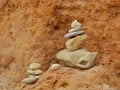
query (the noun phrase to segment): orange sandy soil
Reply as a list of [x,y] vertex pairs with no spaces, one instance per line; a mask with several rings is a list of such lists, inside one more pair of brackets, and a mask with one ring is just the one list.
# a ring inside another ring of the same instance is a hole
[[[0,3],[0,90],[115,90],[120,90],[120,0],[1,0]],[[70,28],[70,23],[75,19],[76,19],[83,24],[82,28],[88,36],[88,39],[84,45],[88,50],[93,51],[98,51],[99,53],[95,67],[88,70],[81,70],[72,68],[68,68],[64,65],[60,70],[52,71],[48,70],[50,65],[55,62],[60,63],[55,56],[57,52],[65,48],[64,44],[66,40],[64,36]],[[30,85],[22,85],[21,80],[28,76],[26,72],[30,63],[37,62],[42,64],[42,68],[41,68],[44,72],[36,84]],[[113,88],[110,89],[106,89],[105,84],[109,85]]]

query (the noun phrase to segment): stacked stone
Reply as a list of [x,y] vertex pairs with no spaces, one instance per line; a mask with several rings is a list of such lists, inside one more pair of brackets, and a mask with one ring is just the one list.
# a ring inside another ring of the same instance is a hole
[[71,25],[71,29],[70,29],[68,34],[65,35],[65,38],[71,38],[75,36],[83,34],[85,32],[82,30],[80,30],[82,24],[80,23],[76,20],[74,20]]
[[65,44],[65,45],[67,49],[65,49],[57,53],[56,57],[60,60],[62,61],[67,65],[71,67],[84,68],[89,68],[93,66],[94,64],[94,62],[97,56],[98,52],[90,52],[86,50],[86,49],[82,47],[82,45],[85,41],[87,39],[87,35],[84,34],[84,31],[80,30],[82,24],[81,24],[76,20],[74,20],[71,25],[71,29],[69,31],[64,37],[68,39]]
[[23,79],[25,80],[22,80],[23,83],[28,84],[32,84],[36,82],[39,78],[39,74],[40,76],[42,74],[42,70],[40,70],[41,66],[41,64],[37,63],[33,63],[29,66],[29,70],[27,70],[27,72],[29,76],[30,77]]
[[73,51],[81,48],[81,47],[83,43],[87,38],[87,35],[83,35],[84,33],[84,31],[82,30],[80,30],[82,24],[81,24],[76,20],[75,19],[71,25],[71,28],[73,29],[70,29],[68,34],[64,35],[66,36],[64,37],[69,39],[65,44],[65,45],[69,51]]

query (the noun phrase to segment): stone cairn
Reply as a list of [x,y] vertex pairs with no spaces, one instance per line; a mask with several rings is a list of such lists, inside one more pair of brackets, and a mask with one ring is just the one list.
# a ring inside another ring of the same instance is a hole
[[29,70],[27,70],[27,72],[29,76],[29,77],[22,80],[22,83],[27,84],[32,84],[36,82],[39,78],[40,77],[38,76],[42,74],[42,70],[40,70],[41,66],[41,64],[37,63],[33,63],[29,66]]
[[82,24],[80,23],[76,20],[74,20],[71,25],[71,29],[69,31],[64,37],[68,39],[65,44],[66,47],[67,48],[57,53],[56,57],[60,60],[64,62],[67,65],[71,67],[75,67],[83,69],[87,69],[93,66],[95,63],[96,58],[98,54],[98,52],[94,52],[86,51],[88,50],[82,47],[82,46],[86,39],[87,39],[87,35],[83,33],[85,32],[82,30],[80,30]]

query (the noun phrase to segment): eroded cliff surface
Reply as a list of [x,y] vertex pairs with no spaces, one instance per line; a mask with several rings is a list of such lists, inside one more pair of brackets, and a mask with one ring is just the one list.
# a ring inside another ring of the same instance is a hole
[[[98,90],[103,87],[100,85],[108,84],[112,86],[113,88],[118,90],[120,87],[120,54],[119,56],[120,50],[120,9],[120,0],[48,0],[6,0],[1,0],[0,3],[0,89],[3,90],[54,90],[52,89],[59,90],[80,90],[88,88],[87,90],[91,90],[91,88]],[[86,71],[81,71],[73,69],[67,70],[63,68],[57,71],[49,72],[48,68],[51,64],[55,62],[59,62],[55,57],[56,53],[62,49],[65,48],[64,44],[65,40],[63,36],[70,28],[71,22],[76,19],[83,24],[82,28],[88,36],[88,40],[84,45],[88,50],[93,51],[98,51],[99,53],[96,64],[98,67],[93,67],[94,71],[90,70]],[[22,79],[27,76],[26,69],[27,71],[28,65],[33,62],[38,62],[42,64],[42,70],[46,72],[41,76],[39,81],[34,85],[23,85],[21,82]],[[49,79],[49,77],[52,73],[53,77]],[[103,67],[99,67],[98,65],[103,65]],[[96,75],[95,82],[93,79]],[[67,82],[64,82],[64,77]],[[76,82],[73,85],[72,81]],[[93,82],[88,81],[92,79]],[[56,76],[59,72],[59,76]],[[58,81],[57,77],[58,77],[60,81]],[[98,85],[98,88],[94,85]],[[79,82],[77,81],[79,78]]]

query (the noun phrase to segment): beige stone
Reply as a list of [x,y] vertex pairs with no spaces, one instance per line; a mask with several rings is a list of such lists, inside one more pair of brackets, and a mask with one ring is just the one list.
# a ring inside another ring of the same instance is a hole
[[92,67],[95,63],[96,58],[98,54],[98,52],[88,52],[85,56],[80,58],[78,61],[78,66],[81,68],[88,68]]
[[117,90],[115,88],[110,85],[106,84],[101,85],[103,86],[103,89],[101,90]]
[[39,78],[39,76],[34,76],[36,77],[29,77],[22,80],[22,83],[27,84],[32,84],[36,82]]
[[76,20],[74,20],[71,25],[71,28],[74,28],[78,26],[79,26],[83,25]]
[[41,65],[42,64],[36,63],[32,63],[29,67],[29,69],[34,70],[40,69]]
[[74,38],[70,39],[67,41],[66,41],[65,45],[67,48],[67,49],[71,51],[79,49],[83,46],[82,45],[87,38],[87,35],[80,35],[82,36],[77,36]]
[[41,75],[43,73],[42,70],[27,70],[27,73],[31,75]]
[[55,70],[60,68],[62,66],[60,64],[54,63],[56,64],[52,64],[49,68],[51,70]]
[[72,51],[72,52],[66,49],[63,50],[57,53],[56,57],[60,60],[62,61],[67,65],[71,67],[84,68],[89,68],[94,65],[94,63],[96,59],[96,57],[98,53],[96,52],[90,52],[85,49],[81,49],[74,51]]

